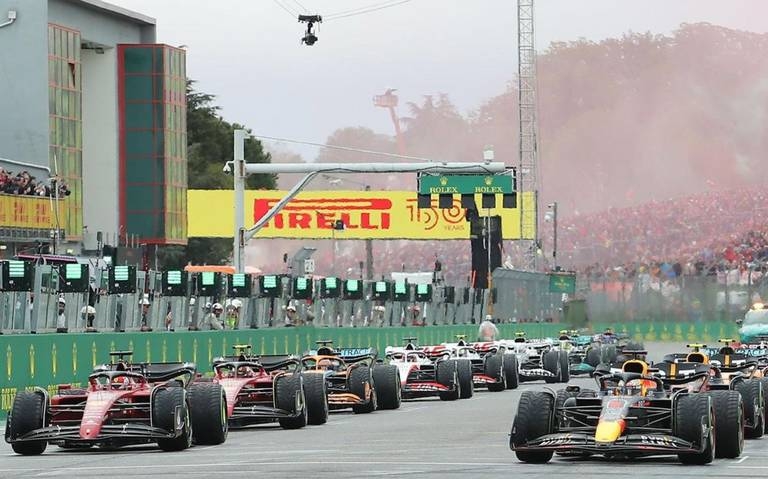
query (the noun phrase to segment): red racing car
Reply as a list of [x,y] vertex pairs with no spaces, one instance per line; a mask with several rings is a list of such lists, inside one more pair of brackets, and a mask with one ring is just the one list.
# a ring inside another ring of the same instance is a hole
[[88,386],[84,389],[74,389],[67,385],[59,386],[58,392],[52,396],[43,387],[17,393],[6,423],[5,439],[16,453],[24,455],[38,455],[45,451],[47,444],[52,443],[66,448],[117,447],[135,444],[156,443],[164,451],[176,451],[186,449],[193,444],[219,444],[224,442],[228,432],[225,395],[220,385],[211,383],[192,383],[196,370],[194,363],[153,363],[131,364],[124,359],[132,354],[126,350],[109,353],[118,361],[97,368],[88,378]]
[[262,358],[250,356],[251,345],[234,345],[237,355],[216,359],[213,364],[214,372],[213,382],[219,384],[224,389],[227,399],[227,415],[231,428],[276,421],[285,429],[295,429],[303,427],[307,424],[324,424],[328,417],[327,394],[326,384],[322,376],[300,373],[300,359],[290,356],[270,356]]

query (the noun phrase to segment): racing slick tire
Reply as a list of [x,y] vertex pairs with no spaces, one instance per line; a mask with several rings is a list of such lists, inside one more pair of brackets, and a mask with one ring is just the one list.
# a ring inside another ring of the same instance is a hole
[[[677,456],[682,464],[701,465],[711,463],[715,456],[715,449],[722,446],[716,442],[716,433],[712,428],[714,416],[713,400],[705,394],[687,394],[679,398],[674,404],[674,423],[673,435],[697,445],[703,434],[703,427],[709,427],[710,431],[706,439],[707,443],[701,453],[681,453]],[[702,418],[706,420],[702,425]]]
[[559,382],[566,383],[570,380],[570,365],[568,353],[565,351],[562,350],[558,351],[559,366],[560,364],[560,371]]
[[744,407],[744,413],[745,417],[748,421],[745,431],[746,438],[753,439],[762,437],[764,433],[765,413],[762,407],[764,401],[762,393],[762,386],[758,380],[749,380],[739,382],[735,388],[742,396]]
[[382,365],[378,364],[373,367],[373,376],[379,409],[388,409],[392,410],[400,407],[402,397],[401,388],[401,382],[398,368],[394,365]]
[[228,432],[228,425],[226,395],[221,385],[216,383],[193,383],[189,386],[188,393],[194,444],[204,445],[217,445],[225,442]]
[[554,404],[555,418],[557,422],[557,427],[560,428],[564,427],[568,427],[567,421],[565,421],[564,415],[558,413],[563,407],[567,399],[578,397],[579,391],[569,391],[565,389],[561,389],[556,391],[555,401]]
[[[13,403],[8,426],[10,439],[12,440],[18,437],[45,426],[46,422],[47,402],[45,394],[40,391],[21,391],[16,393]],[[23,455],[39,455],[43,453],[47,446],[47,441],[28,441],[26,442],[12,442],[11,445],[14,452]]]
[[484,374],[495,379],[498,382],[492,383],[488,383],[487,386],[488,390],[492,392],[498,392],[503,391],[507,388],[506,379],[503,368],[504,360],[503,354],[496,353],[485,357]]
[[451,401],[459,399],[461,391],[461,384],[458,379],[457,362],[452,360],[446,360],[440,361],[436,364],[436,378],[438,383],[452,390],[446,391],[440,391],[439,394],[440,399],[444,401]]
[[[280,425],[283,429],[300,429],[307,425],[307,410],[302,378],[301,374],[283,374],[275,378],[275,407],[297,415],[293,417],[286,417],[277,419]],[[299,400],[297,405],[297,396],[298,394]]]
[[326,423],[329,416],[329,411],[327,391],[327,384],[324,375],[319,373],[302,373],[304,387],[305,401],[307,412],[307,423],[311,425],[321,425]]
[[757,380],[761,383],[762,391],[763,402],[764,424],[764,433],[768,435],[768,425],[765,424],[765,415],[768,415],[768,378],[764,377]]
[[[518,405],[517,413],[514,420],[510,437],[510,448],[526,444],[531,440],[553,432],[551,421],[554,403],[554,398],[548,392],[526,390],[522,392]],[[520,462],[533,463],[546,463],[553,457],[553,450],[516,450],[515,454]]]
[[461,399],[467,399],[472,397],[474,393],[474,383],[472,365],[470,360],[466,359],[453,360],[456,364],[460,392],[458,397]]
[[715,452],[716,458],[736,458],[741,454],[744,444],[744,407],[741,395],[738,391],[730,390],[716,390],[707,393],[712,399],[714,409],[715,425]]
[[[574,404],[567,404],[568,400],[579,396],[586,397],[596,397],[596,392],[592,390],[587,389],[576,391],[569,391],[565,389],[561,389],[556,391],[554,406],[554,415],[558,429],[566,428],[570,426],[569,421],[567,421],[562,413],[558,414],[559,410],[566,406],[571,406]],[[593,454],[589,452],[561,451],[554,453],[559,456],[568,457],[580,457],[585,458],[589,457]]]
[[363,365],[352,369],[349,375],[349,388],[352,393],[364,399],[366,398],[366,392],[370,389],[370,398],[367,403],[353,405],[352,409],[355,414],[368,413],[375,411],[377,408],[377,393],[371,367]]
[[184,450],[192,446],[193,438],[192,422],[190,416],[190,409],[187,394],[185,389],[181,387],[162,387],[154,392],[151,398],[152,424],[169,432],[175,430],[176,410],[180,408],[183,423],[180,435],[175,438],[169,439],[158,439],[157,443],[159,448],[167,452]]
[[601,362],[601,358],[600,351],[598,347],[591,347],[587,350],[584,362],[593,367],[597,367]]
[[519,385],[519,374],[517,356],[514,354],[506,354],[504,360],[503,368],[506,379],[507,389],[516,389]]
[[558,382],[560,379],[560,374],[559,370],[560,368],[558,351],[554,350],[549,350],[543,354],[542,359],[542,365],[543,369],[553,374],[554,376],[545,378],[545,382],[549,384]]

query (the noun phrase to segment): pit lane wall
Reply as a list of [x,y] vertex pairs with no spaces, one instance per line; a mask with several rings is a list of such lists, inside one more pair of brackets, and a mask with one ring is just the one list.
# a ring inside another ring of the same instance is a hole
[[[386,346],[402,344],[403,337],[416,336],[421,344],[426,345],[452,341],[460,334],[465,334],[468,340],[475,340],[478,332],[476,325],[374,328],[316,328],[310,327],[224,331],[121,333],[26,334],[0,335],[0,415],[8,411],[17,390],[32,386],[41,386],[53,391],[57,384],[68,383],[83,385],[94,367],[109,361],[109,351],[130,350],[134,352],[133,361],[140,362],[190,361],[197,363],[199,372],[207,372],[214,357],[230,354],[234,344],[251,344],[256,354],[298,354],[315,347],[317,340],[333,340],[336,347],[376,347],[382,355]],[[591,330],[596,333],[610,326],[618,333],[626,333],[637,340],[679,342],[682,349],[685,342],[702,342],[715,344],[718,338],[732,336],[737,333],[736,324],[727,322],[695,323],[657,323],[611,324],[593,324]],[[554,336],[566,326],[556,323],[499,324],[500,338],[513,338],[516,331],[525,331],[528,338]]]

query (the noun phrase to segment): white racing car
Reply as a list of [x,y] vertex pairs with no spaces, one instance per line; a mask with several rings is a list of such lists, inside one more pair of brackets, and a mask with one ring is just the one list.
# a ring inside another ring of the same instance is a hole
[[525,332],[518,332],[513,340],[500,340],[493,343],[504,351],[506,356],[512,355],[516,357],[519,368],[519,382],[531,381],[542,380],[548,383],[568,382],[570,378],[569,367],[569,360],[567,351],[558,348],[551,339],[525,339]]
[[[458,335],[456,343],[443,343],[437,346],[426,348],[428,355],[435,357],[440,355],[456,359],[459,363],[460,370],[469,370],[471,375],[471,387],[473,391],[475,387],[484,387],[493,392],[503,391],[509,387],[517,387],[517,382],[513,380],[513,384],[508,384],[508,376],[505,372],[506,355],[499,349],[480,352],[474,346],[466,341],[464,335]],[[470,384],[462,384],[462,387],[468,387]]]
[[462,394],[461,385],[462,379],[458,361],[445,356],[432,358],[421,348],[416,343],[416,338],[404,338],[406,345],[402,347],[386,347],[385,356],[390,365],[396,365],[400,374],[402,395],[403,399],[410,399],[437,395],[442,400],[454,400],[467,396]]

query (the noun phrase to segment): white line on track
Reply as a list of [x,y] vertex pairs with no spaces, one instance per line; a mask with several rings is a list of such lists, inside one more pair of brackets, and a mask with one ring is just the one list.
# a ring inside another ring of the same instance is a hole
[[214,467],[272,466],[299,465],[362,465],[369,466],[374,465],[397,466],[457,466],[482,467],[509,466],[511,463],[487,462],[408,462],[386,461],[251,461],[247,462],[228,462],[191,464],[187,463],[181,464],[136,464],[120,466],[85,466],[56,468],[52,471],[48,468],[26,468],[0,469],[0,473],[9,472],[28,472],[49,470],[49,472],[60,471],[110,471],[130,469],[164,469]]
[[401,410],[403,411],[401,412],[407,412],[405,413],[416,411],[426,409],[431,407],[429,406],[421,406],[419,407],[415,407]]

